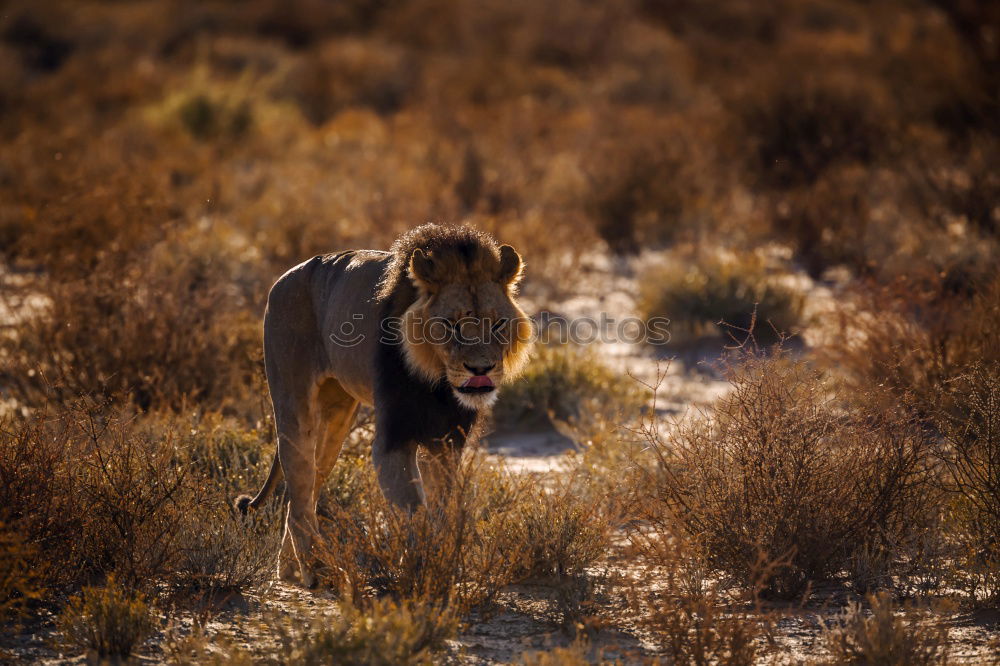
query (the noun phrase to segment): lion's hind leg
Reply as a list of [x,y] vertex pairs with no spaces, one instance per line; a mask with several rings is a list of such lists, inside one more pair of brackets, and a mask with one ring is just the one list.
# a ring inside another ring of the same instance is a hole
[[285,529],[281,550],[279,554],[278,577],[289,582],[293,579],[297,568],[302,584],[310,587],[313,582],[311,555],[312,544],[318,532],[313,493],[313,479],[315,471],[315,434],[310,428],[299,428],[292,432],[279,432],[278,455],[285,474],[287,486],[287,497]]
[[312,586],[314,579],[312,571],[312,546],[318,534],[318,523],[315,511],[314,482],[316,471],[317,443],[320,433],[320,425],[314,397],[309,391],[290,392],[283,401],[275,401],[275,418],[278,436],[277,455],[286,480],[286,511],[285,530],[278,561],[278,577],[290,582],[298,572],[302,585]]
[[320,437],[316,454],[316,473],[314,489],[314,500],[318,501],[320,489],[330,474],[340,454],[344,442],[352,426],[359,402],[346,392],[336,380],[327,378],[321,385],[316,397],[320,416]]

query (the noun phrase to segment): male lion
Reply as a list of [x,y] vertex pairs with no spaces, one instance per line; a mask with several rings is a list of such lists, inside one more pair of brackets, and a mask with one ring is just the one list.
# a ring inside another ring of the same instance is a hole
[[376,426],[372,455],[381,489],[388,500],[410,511],[424,503],[424,489],[417,463],[417,447],[421,444],[437,454],[459,451],[477,423],[480,413],[495,401],[499,384],[513,380],[527,359],[532,326],[514,300],[523,262],[511,245],[499,245],[490,235],[469,228],[428,224],[409,231],[395,242],[390,251],[354,250],[314,257],[283,274],[270,290],[264,321],[264,356],[277,433],[277,451],[267,479],[254,499],[242,495],[235,503],[240,511],[260,506],[284,473],[287,483],[288,512],[278,566],[279,578],[292,579],[297,567],[302,585],[314,584],[310,549],[318,528],[316,513],[318,491],[334,466],[359,404],[374,405]]

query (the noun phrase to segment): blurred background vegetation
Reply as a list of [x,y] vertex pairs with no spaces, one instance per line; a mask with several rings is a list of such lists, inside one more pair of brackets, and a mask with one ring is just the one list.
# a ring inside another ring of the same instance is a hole
[[[1000,175],[998,32],[1000,9],[992,2],[783,0],[461,1],[456,0],[8,1],[0,17],[0,255],[13,271],[42,272],[39,288],[60,312],[12,352],[36,364],[115,352],[105,367],[49,369],[49,382],[89,391],[99,386],[132,391],[143,407],[193,394],[198,400],[221,401],[256,368],[257,323],[269,283],[289,266],[312,255],[346,247],[386,247],[401,230],[428,220],[469,222],[525,249],[534,287],[556,295],[572,292],[582,255],[602,247],[619,254],[668,248],[702,265],[707,248],[738,253],[777,242],[815,279],[844,268],[858,280],[887,285],[901,279],[937,293],[967,298],[995,273]],[[783,325],[795,319],[797,306],[761,280],[758,260],[746,262],[656,275],[649,279],[695,292],[679,298],[645,294],[648,315],[670,305],[681,322],[701,283],[709,293],[693,315],[747,321],[746,301],[761,300]],[[10,363],[0,376],[5,386],[32,383]],[[195,344],[176,341],[175,330],[209,330]],[[228,370],[205,377],[208,358],[226,358]],[[132,322],[114,331],[97,331],[96,320]],[[151,341],[142,351],[123,344],[140,332]],[[747,287],[732,282],[732,273],[752,275]]]

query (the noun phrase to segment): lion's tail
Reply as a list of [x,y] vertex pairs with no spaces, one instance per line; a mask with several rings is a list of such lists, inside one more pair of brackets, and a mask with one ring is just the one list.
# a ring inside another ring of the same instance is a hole
[[241,495],[235,499],[234,506],[241,514],[246,515],[249,510],[258,508],[267,498],[273,490],[275,486],[282,476],[282,471],[278,456],[276,451],[269,472],[263,486],[253,499],[248,495]]

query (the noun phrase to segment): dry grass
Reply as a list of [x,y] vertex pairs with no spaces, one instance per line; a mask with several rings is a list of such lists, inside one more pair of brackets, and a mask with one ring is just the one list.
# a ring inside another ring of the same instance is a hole
[[635,532],[630,536],[642,566],[642,574],[656,581],[655,585],[645,585],[638,579],[629,592],[630,604],[642,624],[653,636],[671,663],[753,665],[766,651],[765,639],[771,636],[773,619],[757,603],[758,587],[766,582],[767,574],[775,565],[759,559],[753,567],[749,594],[731,593],[711,578],[712,564],[706,556],[707,552],[688,536],[676,530],[673,521],[658,521],[653,518],[654,530]]
[[129,657],[135,648],[156,629],[157,624],[153,618],[151,609],[143,597],[130,594],[122,585],[110,578],[104,587],[85,587],[81,594],[71,599],[57,621],[62,639],[67,647],[93,654],[102,659]]
[[824,645],[830,653],[829,664],[883,664],[887,666],[917,664],[947,664],[950,646],[948,629],[926,611],[914,608],[898,609],[887,592],[868,596],[869,615],[858,602],[851,604],[838,621],[828,626],[823,637]]
[[[370,464],[366,460],[342,461],[344,469],[329,485],[338,501],[326,505],[323,531],[329,536],[320,555],[328,583],[359,603],[374,594],[389,594],[398,599],[421,599],[451,608],[462,617],[474,608],[487,609],[507,585],[530,578],[554,582],[585,575],[587,568],[603,558],[611,538],[614,515],[571,480],[557,481],[555,488],[538,487],[503,470],[488,466],[480,453],[471,453],[455,464],[455,476],[449,491],[432,495],[429,508],[408,516],[387,505],[375,485]],[[423,465],[435,475],[434,467],[444,463],[428,458]]]
[[8,528],[0,522],[0,619],[5,621],[16,620],[25,612],[30,601],[40,595],[36,587],[36,576],[28,565],[31,553],[21,534]]
[[333,663],[341,664],[391,666],[398,665],[421,665],[437,663],[435,656],[458,631],[459,621],[454,609],[440,606],[429,599],[416,599],[398,602],[387,598],[367,603],[363,612],[349,602],[341,605],[341,614],[335,618],[317,618],[301,626],[279,620],[276,626],[282,646],[274,656],[284,663],[292,663],[310,666]]
[[341,601],[336,611],[317,614],[315,609],[299,603],[290,604],[280,611],[270,610],[247,620],[249,627],[257,636],[257,642],[248,648],[227,632],[214,633],[201,623],[186,633],[177,624],[167,628],[165,640],[168,663],[181,665],[194,664],[250,664],[261,663],[383,665],[405,664],[410,665],[439,663],[442,652],[457,633],[461,625],[453,608],[441,606],[431,600],[419,599],[397,601],[387,598],[365,601],[359,606],[347,598]]

